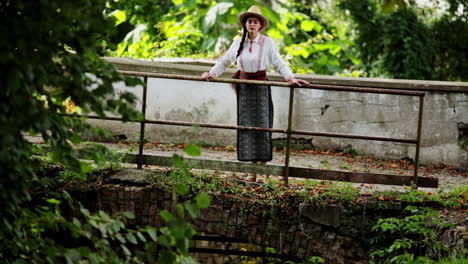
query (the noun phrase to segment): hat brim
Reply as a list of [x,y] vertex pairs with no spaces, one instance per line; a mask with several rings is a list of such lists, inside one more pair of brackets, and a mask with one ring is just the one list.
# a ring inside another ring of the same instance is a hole
[[269,25],[269,20],[264,16],[257,13],[249,12],[241,12],[238,17],[239,24],[243,27],[244,25],[244,19],[249,16],[253,16],[259,18],[261,21],[262,26],[261,27],[259,30],[259,32],[260,32],[266,29]]

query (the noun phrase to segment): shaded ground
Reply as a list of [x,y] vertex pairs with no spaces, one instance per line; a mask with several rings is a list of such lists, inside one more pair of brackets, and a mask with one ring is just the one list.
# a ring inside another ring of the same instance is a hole
[[[292,151],[290,161],[290,165],[303,167],[332,170],[359,172],[366,172],[384,174],[413,175],[414,166],[411,160],[382,160],[371,157],[357,156],[329,151],[309,150]],[[420,166],[419,176],[435,177],[439,179],[439,189],[446,190],[450,190],[457,186],[468,184],[468,172],[464,172],[458,171],[452,167],[443,165],[436,166]],[[184,145],[165,144],[157,142],[145,143],[144,154],[171,156],[176,153],[182,156],[187,156],[183,151]],[[237,153],[234,147],[203,147],[200,159],[207,159],[237,161]],[[360,191],[364,193],[376,190],[399,190],[406,187],[370,184],[354,184],[355,186],[360,187]],[[120,143],[116,144],[106,143],[107,146],[118,151],[129,151],[133,153],[137,153],[138,145],[133,143]],[[268,164],[284,165],[285,151],[275,151],[273,155],[273,160]],[[246,173],[235,173],[237,178],[243,178],[248,181],[252,181],[254,179],[253,175]],[[256,181],[264,181],[264,177],[256,177]],[[428,191],[435,191],[431,188],[419,188]],[[281,177],[275,177],[274,178],[281,179]],[[226,172],[228,175],[233,173]]]
[[[362,156],[339,153],[327,150],[299,150],[291,152],[290,163],[291,166],[295,166],[329,170],[360,172],[365,173],[365,172],[382,174],[413,175],[414,171],[414,166],[412,160],[384,160],[371,157]],[[468,172],[459,171],[452,167],[441,164],[436,166],[420,166],[419,176],[435,177],[439,179],[439,189],[444,190],[449,190],[461,185],[468,185]],[[150,155],[171,156],[176,153],[184,157],[188,157],[184,152],[184,145],[179,145],[156,142],[145,143],[144,153]],[[233,161],[237,161],[237,153],[235,147],[230,146],[226,147],[203,147],[200,158],[207,159]],[[123,152],[138,153],[138,144],[131,142],[120,142],[118,143],[101,143],[116,151]],[[376,190],[402,190],[408,187],[371,184],[353,184],[359,188],[361,193],[367,193]],[[246,173],[235,173],[225,172],[226,176],[234,174],[236,178],[248,181],[265,181],[265,177],[260,176],[254,177],[254,175]],[[273,160],[268,164],[280,165],[284,165],[286,152],[276,150],[273,154]],[[42,143],[41,138],[35,137],[27,137],[31,142],[38,143]],[[436,189],[428,188],[419,188],[422,190],[432,192]],[[269,178],[275,178],[281,181],[281,177],[271,176]],[[148,166],[147,164],[146,168],[153,168],[158,166]]]

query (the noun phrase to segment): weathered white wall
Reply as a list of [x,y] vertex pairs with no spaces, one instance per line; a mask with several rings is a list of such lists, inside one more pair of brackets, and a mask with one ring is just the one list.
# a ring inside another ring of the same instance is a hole
[[[194,122],[218,124],[237,125],[236,114],[236,96],[228,84],[177,80],[149,78],[148,83],[146,118],[153,120],[165,120]],[[181,127],[147,124],[145,138],[156,141],[169,142],[205,142],[210,144],[235,145],[236,141],[236,131],[232,130],[204,128]],[[286,128],[289,96],[289,90],[284,88],[272,87],[272,96],[275,108],[274,128]],[[135,123],[124,123],[113,121],[93,120],[89,121],[119,134],[125,134],[132,138],[137,138],[140,131],[139,125]],[[132,91],[139,99],[139,103],[135,105],[136,109],[141,109],[142,93],[142,86],[131,89],[126,88],[121,85],[114,87],[118,90]]]
[[[302,90],[295,117],[297,129],[389,137],[406,138],[416,138],[418,111],[418,97],[412,97],[389,95],[336,92],[326,92],[315,90]],[[458,122],[468,124],[468,94],[456,93],[436,93],[428,92],[425,99],[421,156],[421,162],[434,164],[443,163],[468,168],[468,149],[463,149],[459,140]],[[415,145],[386,142],[354,140],[331,138],[314,138],[313,143],[316,146],[334,148],[343,148],[348,145],[362,152],[380,157],[395,158],[414,157]]]
[[[292,129],[388,137],[416,138],[418,110],[418,98],[405,96],[343,92],[303,89],[297,89],[295,95],[295,103]],[[148,82],[148,101],[146,118],[156,120],[170,120],[236,125],[236,97],[228,84],[150,78]],[[423,129],[423,141],[421,151],[421,162],[428,164],[442,163],[464,168],[468,168],[468,147],[462,147],[458,124],[468,124],[468,83],[457,83],[453,91],[436,91],[449,88],[442,87],[432,91],[431,82],[424,82],[419,90],[426,90]],[[204,142],[212,144],[231,145],[236,143],[236,132],[231,130],[153,125],[147,125],[146,138],[150,140],[168,142]],[[386,158],[414,158],[415,146],[411,144],[318,137],[312,137],[312,143],[315,147],[331,149],[342,149],[349,146],[360,152]],[[286,129],[289,97],[289,88],[272,87],[272,94],[275,111],[274,128]],[[110,129],[116,133],[136,138],[139,132],[139,125],[100,120],[90,121]],[[199,75],[207,67],[197,66],[187,66],[191,71],[185,74]],[[345,78],[336,77],[327,83],[346,82]],[[133,90],[141,98],[142,91],[141,87]],[[377,79],[370,79],[374,84],[383,85]],[[277,138],[284,138],[285,134],[273,134]],[[169,73],[180,73],[180,70],[168,70]],[[391,81],[384,84],[393,89]],[[311,81],[317,76],[309,76]],[[402,80],[398,85],[405,85]],[[142,105],[137,105],[138,110]],[[410,81],[417,84],[418,81]]]

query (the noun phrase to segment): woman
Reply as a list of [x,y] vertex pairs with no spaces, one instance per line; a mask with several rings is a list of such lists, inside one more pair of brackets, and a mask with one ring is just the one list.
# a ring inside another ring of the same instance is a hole
[[[240,13],[238,17],[239,22],[243,29],[243,35],[241,39],[236,38],[229,49],[211,69],[210,71],[202,74],[202,78],[206,80],[210,80],[219,76],[225,71],[226,67],[236,60],[238,70],[233,78],[253,80],[267,80],[266,71],[272,63],[278,71],[288,82],[298,86],[302,84],[308,84],[308,82],[295,78],[288,65],[280,56],[277,46],[271,38],[260,34],[264,30],[269,26],[269,20],[261,14],[260,9],[256,6],[252,6],[245,12]],[[237,102],[237,117],[239,126],[261,127],[272,128],[273,124],[273,107],[270,87],[265,85],[256,85],[240,84],[236,86]],[[243,161],[250,161],[256,163],[265,163],[272,160],[272,132],[238,130],[237,148],[238,152],[238,160]]]

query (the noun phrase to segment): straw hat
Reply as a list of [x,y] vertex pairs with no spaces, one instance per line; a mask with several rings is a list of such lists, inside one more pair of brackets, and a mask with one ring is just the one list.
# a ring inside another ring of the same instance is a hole
[[244,19],[249,16],[254,16],[260,19],[262,27],[259,29],[259,33],[260,32],[267,28],[269,26],[269,22],[268,18],[267,18],[261,14],[260,8],[256,6],[252,6],[245,12],[241,12],[238,16],[238,20],[241,26],[243,27],[245,23],[245,21]]

